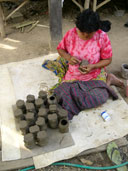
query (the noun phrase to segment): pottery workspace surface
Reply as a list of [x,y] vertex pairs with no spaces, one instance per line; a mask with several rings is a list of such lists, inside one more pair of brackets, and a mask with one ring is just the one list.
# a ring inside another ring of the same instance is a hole
[[[14,105],[17,99],[21,99],[25,100],[26,96],[30,94],[37,96],[39,90],[44,90],[48,89],[57,83],[58,79],[52,72],[42,68],[41,65],[44,59],[49,59],[53,60],[58,56],[56,54],[52,55],[49,55],[42,58],[37,58],[24,61],[7,64],[0,66],[1,75],[0,84],[0,93],[1,97],[0,104],[1,123],[2,143],[2,157],[4,161],[20,159],[22,157],[20,149],[23,143],[23,139],[16,129],[12,108],[12,105]],[[97,108],[93,109],[86,110],[79,113],[79,115],[74,117],[70,124],[70,132],[72,137],[74,141],[74,145],[65,148],[59,149],[42,154],[34,156],[33,158],[36,169],[47,166],[54,162],[62,160],[71,158],[86,150],[100,146],[107,143],[111,141],[122,137],[128,134],[128,107],[126,103],[117,91],[115,88],[115,90],[119,96],[118,100],[114,101],[110,99],[103,105]],[[107,122],[104,122],[100,114],[107,109],[107,113],[111,116],[111,120]]]

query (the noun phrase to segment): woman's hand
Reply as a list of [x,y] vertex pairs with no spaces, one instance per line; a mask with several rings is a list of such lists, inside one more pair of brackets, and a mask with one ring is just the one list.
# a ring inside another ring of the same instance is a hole
[[74,65],[79,64],[81,62],[78,58],[77,60],[77,57],[71,56],[69,60],[68,59],[69,64]]
[[86,74],[93,70],[94,68],[95,70],[95,64],[89,64],[85,66],[80,66],[80,71],[79,69],[80,73],[85,74]]

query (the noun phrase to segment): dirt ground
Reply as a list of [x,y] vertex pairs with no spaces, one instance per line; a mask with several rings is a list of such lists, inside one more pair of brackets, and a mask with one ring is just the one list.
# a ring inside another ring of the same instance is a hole
[[[44,27],[38,26],[28,33],[27,31],[29,27],[25,28],[24,32],[20,32],[22,31],[17,29],[12,28],[12,26],[15,22],[11,20],[6,24],[6,30],[7,36],[3,41],[0,37],[0,64],[3,64],[12,62],[25,60],[38,57],[44,56],[51,53],[56,52],[56,50],[52,51],[50,51],[49,45],[50,39],[49,27]],[[106,20],[106,19],[111,21],[112,25],[111,31],[108,34],[112,44],[113,52],[113,59],[112,63],[108,68],[108,72],[111,72],[115,74],[122,79],[120,70],[122,62],[123,63],[128,63],[128,28],[124,27],[124,23],[128,20],[128,13],[125,13],[125,15],[121,17],[117,17],[115,16],[107,10],[105,9],[106,10],[100,12],[100,14],[101,18]],[[108,158],[106,152],[104,152],[100,153],[92,154],[80,157],[76,157],[70,160],[69,160],[65,162],[69,162],[77,164],[84,164],[79,160],[82,158],[92,161],[94,166],[107,166],[112,165],[112,164]],[[74,23],[75,18],[76,14],[72,15],[69,15],[65,13],[63,15],[63,35],[71,28],[75,26]],[[47,10],[44,10],[43,12],[37,15],[35,14],[28,17],[31,20],[39,20],[39,24],[42,25],[49,26],[49,21],[48,14]],[[43,169],[39,169],[39,171],[71,171],[71,170],[75,171],[86,170],[84,169],[74,168],[70,167],[50,166],[48,167]],[[128,148],[127,146],[122,148],[123,152],[127,155],[128,155]],[[123,95],[124,91],[119,90]],[[25,12],[25,7],[21,10]],[[128,101],[127,97],[125,100]],[[25,21],[27,18],[26,16],[26,19],[24,18]]]

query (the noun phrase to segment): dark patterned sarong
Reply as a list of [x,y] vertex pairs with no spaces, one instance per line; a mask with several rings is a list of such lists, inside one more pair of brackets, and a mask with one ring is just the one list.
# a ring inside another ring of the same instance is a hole
[[106,102],[110,95],[114,100],[117,99],[118,99],[118,97],[114,91],[105,83],[102,81],[96,80],[92,80],[90,81],[86,81],[88,82],[82,81],[66,82],[63,83],[57,87],[54,91],[55,95],[59,97],[61,106],[66,110],[68,111],[68,117],[70,120],[72,119],[74,115],[78,115],[79,112],[85,109],[88,109],[96,107]]

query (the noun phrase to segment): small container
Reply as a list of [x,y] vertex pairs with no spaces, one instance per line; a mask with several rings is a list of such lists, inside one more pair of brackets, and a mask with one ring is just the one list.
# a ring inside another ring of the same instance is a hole
[[101,113],[101,115],[104,120],[105,121],[109,121],[111,118],[106,111],[105,111]]

